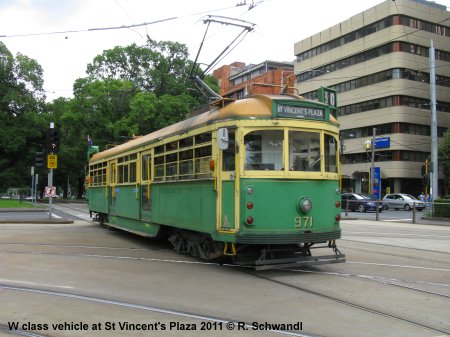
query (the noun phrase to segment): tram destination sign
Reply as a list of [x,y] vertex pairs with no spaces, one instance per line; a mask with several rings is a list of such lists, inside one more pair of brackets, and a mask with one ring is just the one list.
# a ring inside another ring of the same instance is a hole
[[276,116],[278,117],[299,118],[304,119],[325,120],[325,110],[320,108],[307,107],[303,106],[296,106],[285,104],[278,104],[276,107]]

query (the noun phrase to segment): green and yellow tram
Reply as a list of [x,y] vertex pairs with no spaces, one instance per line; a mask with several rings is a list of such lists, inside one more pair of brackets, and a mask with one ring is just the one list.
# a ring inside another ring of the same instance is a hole
[[[333,107],[324,103],[306,100],[297,95],[257,95],[232,102],[218,101],[206,112],[147,135],[95,154],[90,158],[87,197],[90,211],[96,215],[95,219],[103,224],[153,238],[165,233],[176,250],[208,260],[230,256],[235,263],[255,266],[259,269],[316,263],[343,262],[346,258],[336,247],[335,240],[341,237],[340,220],[339,159],[338,122],[331,112]],[[330,255],[318,256],[311,254],[311,248],[325,248],[333,250]]]

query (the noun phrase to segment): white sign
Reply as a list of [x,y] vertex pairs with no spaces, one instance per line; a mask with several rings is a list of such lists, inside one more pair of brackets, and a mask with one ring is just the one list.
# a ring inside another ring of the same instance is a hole
[[56,187],[52,186],[47,186],[44,191],[45,197],[55,197],[56,193]]

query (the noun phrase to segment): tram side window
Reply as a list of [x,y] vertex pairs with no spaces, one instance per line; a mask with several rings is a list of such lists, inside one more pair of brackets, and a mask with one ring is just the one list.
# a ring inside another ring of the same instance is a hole
[[176,180],[177,178],[177,164],[178,158],[177,153],[172,153],[167,155],[165,159],[166,163],[166,179],[169,180]]
[[90,175],[92,179],[91,184],[91,186],[102,186],[106,185],[106,168],[107,164],[106,162],[90,166]]
[[129,170],[129,169],[128,165],[120,165],[119,163],[118,168],[118,183],[124,183],[128,182]]
[[337,141],[333,136],[326,134],[325,135],[325,143],[324,141],[325,147],[325,171],[328,172],[338,173],[337,158],[337,145],[338,147]]
[[212,172],[210,168],[210,162],[212,153],[212,149],[211,145],[206,145],[208,146],[199,147],[195,148],[194,154],[195,158],[195,178],[199,179],[204,178],[208,178],[212,177]]
[[187,179],[192,179],[193,177],[193,151],[194,150],[190,149],[189,150],[181,151],[179,154],[179,178],[180,180]]
[[126,156],[119,158],[118,159],[118,183],[131,183],[136,182],[136,170],[137,166],[136,163],[137,159],[137,155],[135,154],[131,154],[133,155]]
[[320,172],[321,168],[320,141],[320,134],[316,132],[289,131],[289,169],[292,171]]
[[227,149],[223,151],[223,158],[222,165],[223,171],[234,171],[235,169],[235,151],[236,147],[235,140],[235,133],[233,130],[228,132],[229,141],[229,145]]
[[142,171],[141,178],[142,176],[142,181],[149,181],[151,178],[151,159],[150,155],[146,154],[142,156],[142,164],[141,162],[142,169],[141,167]]
[[155,156],[154,161],[154,177],[155,181],[162,181],[164,178],[164,156],[162,155],[160,156]]
[[245,168],[247,170],[282,170],[283,168],[282,154],[283,148],[283,130],[261,130],[257,131],[251,132],[244,137],[244,143],[246,151]]

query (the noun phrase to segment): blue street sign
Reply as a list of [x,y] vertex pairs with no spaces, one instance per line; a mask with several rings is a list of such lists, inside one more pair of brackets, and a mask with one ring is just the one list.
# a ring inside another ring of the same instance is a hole
[[371,194],[377,198],[378,199],[380,199],[381,195],[381,172],[380,167],[374,167],[371,175],[372,183],[372,189]]
[[389,148],[390,146],[390,137],[384,137],[380,138],[376,138],[375,141],[375,149],[384,148]]

